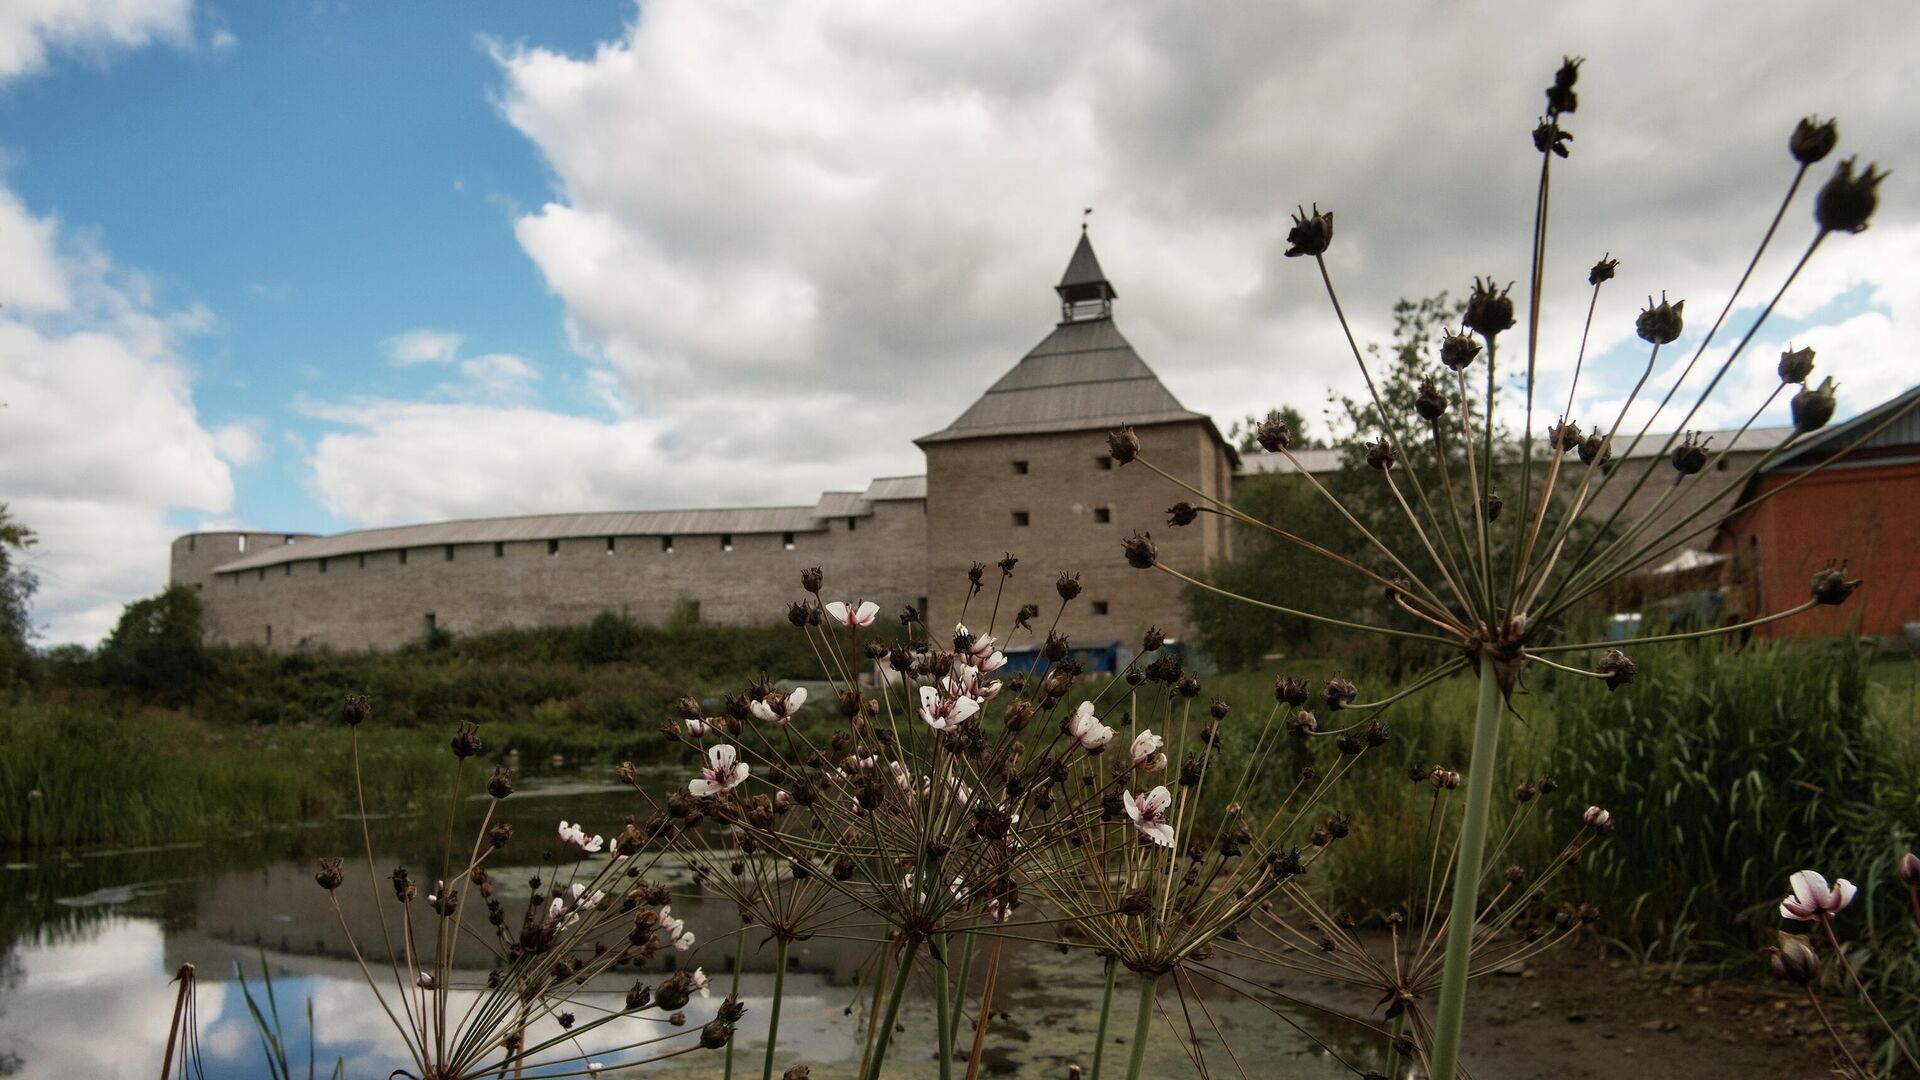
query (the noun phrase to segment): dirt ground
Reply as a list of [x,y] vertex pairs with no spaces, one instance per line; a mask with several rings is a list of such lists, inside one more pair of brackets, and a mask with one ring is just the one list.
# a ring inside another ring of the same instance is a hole
[[[1785,984],[1755,976],[1721,977],[1607,958],[1591,947],[1562,950],[1524,971],[1498,974],[1475,981],[1470,993],[1465,1061],[1476,1080],[1577,1080],[1631,1076],[1638,1080],[1689,1080],[1720,1077],[1795,1080],[1830,1077],[1831,1043],[1804,995]],[[1371,1004],[1335,986],[1299,980],[1285,987],[1289,994],[1363,1013]],[[1849,1028],[1858,1054],[1866,1048],[1863,1029]],[[1838,1004],[1824,1000],[1831,1012]]]

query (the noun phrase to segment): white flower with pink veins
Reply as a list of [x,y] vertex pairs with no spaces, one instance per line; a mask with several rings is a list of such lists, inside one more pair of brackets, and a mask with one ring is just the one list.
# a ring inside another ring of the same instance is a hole
[[587,836],[582,826],[561,820],[558,829],[560,841],[573,843],[579,846],[587,853],[595,853],[601,850],[604,845],[604,838],[599,835]]
[[701,777],[691,780],[688,785],[688,792],[697,797],[715,796],[727,793],[746,780],[750,772],[749,764],[737,760],[737,751],[731,744],[720,744],[708,749],[708,764],[703,767]]
[[873,601],[858,600],[851,603],[839,601],[828,602],[823,605],[823,610],[827,617],[840,624],[849,627],[868,627],[873,624],[879,610],[879,605]]
[[798,687],[788,693],[772,692],[762,699],[751,703],[750,710],[753,715],[764,722],[787,724],[806,702],[808,693],[805,687]]
[[1802,870],[1790,876],[1792,893],[1781,902],[1780,913],[1784,918],[1810,922],[1824,919],[1843,910],[1851,903],[1857,891],[1856,885],[1845,879],[1836,879],[1830,886],[1824,876],[1812,870]]
[[1166,786],[1156,786],[1152,791],[1137,796],[1131,792],[1123,792],[1123,804],[1126,813],[1138,831],[1157,845],[1170,848],[1175,847],[1175,831],[1166,814],[1172,805],[1172,796]]
[[1149,730],[1143,730],[1132,742],[1130,748],[1130,757],[1135,767],[1143,771],[1156,771],[1164,769],[1167,765],[1167,757],[1162,751],[1164,739]]
[[932,686],[922,686],[919,691],[921,700],[920,717],[934,729],[943,731],[952,729],[972,716],[980,709],[979,701],[965,695],[946,697]]
[[1094,702],[1084,701],[1076,710],[1069,722],[1067,731],[1088,754],[1097,754],[1104,750],[1114,737],[1114,729],[1100,722],[1096,716]]

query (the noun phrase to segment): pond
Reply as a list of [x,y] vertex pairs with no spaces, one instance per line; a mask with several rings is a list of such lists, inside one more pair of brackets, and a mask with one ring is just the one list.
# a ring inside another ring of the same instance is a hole
[[[385,973],[356,821],[338,820],[162,848],[9,855],[0,890],[0,1076],[30,1078],[157,1076],[176,994],[169,981],[183,962],[196,965],[202,1054],[208,1076],[222,1079],[267,1076],[263,1051],[238,972],[264,1009],[263,965],[269,971],[290,1058],[304,1077],[310,1049],[324,1077],[342,1060],[348,1077],[384,1078],[407,1057],[366,984],[312,872],[320,855],[348,856],[341,904],[378,977]],[[1100,960],[1080,949],[1067,954],[1041,942],[1018,942],[1005,951],[982,1073],[993,1076],[1064,1078],[1070,1062],[1090,1062],[1098,1023],[1103,972]],[[794,945],[785,987],[776,1072],[803,1061],[821,1078],[852,1075],[864,1045],[875,947],[868,941],[816,938]],[[518,881],[538,873],[556,822],[566,816],[610,835],[632,810],[632,793],[577,782],[524,787],[501,808],[517,832],[495,880]],[[1243,997],[1217,994],[1192,1013],[1196,1027],[1218,1024],[1251,1076],[1351,1077],[1325,1050]],[[694,951],[655,958],[660,965],[702,966],[714,979],[714,996],[687,1007],[689,1027],[708,1020],[732,979],[736,917],[729,904],[676,897],[673,908],[700,937]],[[444,850],[445,817],[422,814],[373,821],[378,875],[404,864],[429,882]],[[765,1043],[774,950],[758,936],[748,939],[738,990],[748,1010],[737,1033],[735,1076],[758,1076]],[[930,983],[903,1011],[886,1075],[912,1078],[936,1076]],[[630,1072],[665,1078],[720,1076],[721,1051],[699,1051]],[[1193,1074],[1185,1053],[1164,1025],[1148,1051],[1154,1076]],[[1336,1024],[1313,1029],[1315,1037],[1377,1069],[1379,1049]],[[1126,1059],[1133,994],[1117,993],[1109,1062]],[[631,978],[596,986],[580,1007],[617,1006]],[[476,985],[485,976],[485,954],[477,948],[460,966]],[[1220,1075],[1237,1075],[1218,1045],[1203,1048]],[[1183,1023],[1177,997],[1162,994],[1171,1022]],[[604,1058],[609,1066],[634,1057],[615,1053]],[[461,809],[477,818],[484,802]],[[971,1039],[971,1012],[960,1036]]]

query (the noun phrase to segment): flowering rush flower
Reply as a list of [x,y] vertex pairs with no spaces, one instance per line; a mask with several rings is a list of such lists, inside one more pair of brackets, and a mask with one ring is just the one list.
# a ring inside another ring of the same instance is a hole
[[873,601],[857,600],[851,603],[838,601],[828,602],[823,605],[823,610],[827,617],[840,624],[849,627],[868,627],[873,624],[879,610],[879,605]]
[[711,979],[702,968],[697,967],[691,977],[692,986],[697,990],[703,998],[710,998],[710,987]]
[[969,642],[964,654],[964,663],[982,673],[990,673],[1007,664],[1007,658],[997,647],[997,638],[989,634],[975,638],[964,624],[955,624],[956,639]]
[[1820,873],[1810,870],[1803,870],[1792,874],[1789,880],[1792,893],[1781,902],[1780,911],[1781,917],[1801,921],[1819,921],[1838,913],[1849,905],[1857,892],[1856,887],[1847,879],[1837,879],[1830,885]]
[[1131,792],[1123,792],[1123,807],[1134,826],[1141,834],[1160,846],[1171,848],[1175,846],[1175,830],[1166,817],[1173,800],[1169,790],[1164,784],[1138,796]]
[[569,823],[563,819],[559,822],[558,831],[559,839],[563,842],[576,844],[589,854],[600,851],[604,845],[604,838],[599,835],[588,836],[581,825]]
[[1083,701],[1069,719],[1067,733],[1076,740],[1088,754],[1100,754],[1114,737],[1114,729],[1100,722],[1095,715],[1095,707],[1092,701]]
[[1001,680],[988,680],[984,678],[981,669],[964,664],[957,664],[953,672],[941,680],[940,687],[947,695],[956,697],[964,696],[973,698],[980,702],[990,701],[1000,693],[1002,686]]
[[920,717],[934,729],[943,731],[952,729],[975,714],[981,706],[976,699],[963,695],[947,697],[931,686],[921,686],[919,692],[921,700]]
[[1135,768],[1145,771],[1157,771],[1165,768],[1168,760],[1162,750],[1164,739],[1149,730],[1143,730],[1132,742],[1130,748],[1130,756]]
[[746,779],[751,771],[747,763],[737,761],[737,749],[729,744],[720,744],[710,748],[707,753],[708,764],[702,768],[702,777],[691,780],[688,785],[688,792],[697,797],[717,796],[729,792]]
[[695,935],[686,929],[684,921],[671,915],[671,909],[669,905],[660,908],[658,914],[658,925],[666,934],[673,947],[679,951],[686,951],[692,947],[695,941]]
[[704,737],[710,729],[710,725],[703,719],[690,718],[683,721],[688,735],[696,739]]
[[762,699],[751,703],[750,710],[755,717],[766,722],[787,724],[805,703],[808,695],[805,687],[799,687],[788,693],[772,692]]

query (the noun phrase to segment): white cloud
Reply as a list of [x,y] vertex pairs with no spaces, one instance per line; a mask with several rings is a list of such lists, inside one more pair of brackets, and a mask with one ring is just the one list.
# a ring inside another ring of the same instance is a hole
[[[1316,413],[1322,388],[1361,389],[1311,263],[1281,257],[1293,204],[1316,199],[1339,213],[1331,268],[1362,341],[1390,337],[1393,300],[1466,287],[1475,273],[1523,278],[1537,162],[1527,138],[1561,51],[1584,52],[1573,159],[1557,163],[1543,367],[1547,385],[1569,367],[1586,302],[1585,269],[1605,250],[1623,259],[1620,279],[1602,302],[1592,354],[1630,339],[1640,296],[1667,287],[1703,326],[1738,274],[1791,174],[1785,135],[1809,111],[1842,116],[1842,147],[1897,166],[1920,149],[1900,85],[1920,32],[1897,2],[1865,4],[1844,20],[1810,20],[1788,9],[1699,10],[1654,4],[1544,8],[1519,21],[1501,5],[1474,5],[1437,20],[1411,1],[1381,9],[1255,5],[1197,20],[1181,8],[1106,0],[927,8],[875,3],[757,5],[661,0],[646,5],[620,39],[577,57],[539,48],[501,49],[503,114],[535,144],[555,175],[556,197],[516,219],[516,235],[560,300],[595,393],[613,376],[627,409],[610,425],[515,414],[525,433],[567,430],[574,450],[641,433],[665,490],[613,476],[622,505],[660,505],[681,490],[703,501],[791,501],[820,477],[837,486],[919,466],[910,438],[941,427],[1045,332],[1055,314],[1051,292],[1088,204],[1099,254],[1120,292],[1119,323],[1184,403],[1223,418],[1286,402]],[[1920,223],[1896,176],[1871,233],[1832,239],[1814,267],[1870,283],[1884,311],[1820,331],[1857,409],[1900,382],[1920,263],[1900,261]],[[419,470],[466,474],[465,452],[497,449],[492,429],[396,406],[330,448],[432,446]],[[428,517],[442,506],[425,476],[395,476],[410,498],[395,500],[366,472],[316,478],[334,510],[360,520]],[[1813,172],[1754,288],[1777,281],[1808,232],[1807,201],[1831,164]],[[1757,349],[1732,385],[1745,408],[1766,395],[1773,359]],[[531,497],[502,482],[494,500],[455,498],[470,513],[523,507]],[[679,482],[718,459],[732,470],[724,489]],[[522,456],[567,452],[534,440]]]
[[[35,218],[5,189],[0,187],[0,267],[8,267],[7,292],[0,299],[0,411],[0,485],[11,512],[41,535],[31,557],[42,584],[33,613],[50,642],[93,641],[110,628],[124,602],[165,585],[173,509],[228,512],[234,495],[228,464],[252,452],[238,427],[212,435],[201,425],[192,400],[189,367],[178,351],[182,340],[209,327],[212,317],[201,307],[169,312],[154,307],[144,276],[120,269],[101,251],[62,238],[52,218]],[[4,298],[39,297],[32,305]]]
[[463,339],[460,334],[422,328],[412,330],[386,339],[383,343],[389,362],[395,365],[404,366],[425,363],[450,363],[455,359]]
[[511,354],[495,353],[461,360],[457,368],[470,385],[489,396],[504,398],[525,394],[542,376],[526,359]]
[[211,434],[215,450],[223,460],[236,467],[247,467],[258,463],[270,453],[270,449],[263,436],[264,424],[256,419],[229,423],[213,430]]
[[[67,52],[95,58],[160,42],[190,46],[193,0],[9,0],[0,6],[0,84],[45,70],[53,52]],[[219,43],[219,30],[214,38],[216,48]]]

